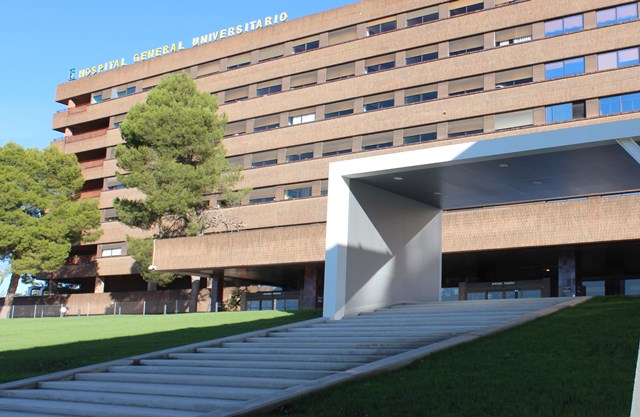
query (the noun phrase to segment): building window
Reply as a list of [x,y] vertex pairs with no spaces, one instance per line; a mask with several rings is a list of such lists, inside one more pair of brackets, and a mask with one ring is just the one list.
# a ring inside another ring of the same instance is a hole
[[426,142],[434,140],[436,140],[437,136],[437,134],[434,130],[433,132],[424,133],[415,135],[407,136],[403,137],[403,141],[405,145],[417,143]]
[[101,255],[104,259],[104,257],[109,257],[122,256],[122,248],[104,248],[106,249],[102,249]]
[[271,86],[262,88],[258,88],[256,93],[257,97],[265,96],[265,95],[277,93],[282,91],[282,86],[280,85],[275,85]]
[[347,27],[329,32],[328,37],[328,45],[334,45],[350,41],[357,39],[357,26],[353,26]]
[[604,116],[613,114],[637,111],[640,111],[640,93],[631,93],[622,95],[603,98],[600,99],[600,115]]
[[430,7],[432,8],[423,9],[416,11],[408,13],[407,18],[407,27],[410,27],[429,22],[434,21],[439,19],[439,13],[437,7]]
[[479,117],[477,118],[454,121],[448,123],[448,137],[452,138],[469,135],[483,133],[484,131],[484,117]]
[[454,96],[472,93],[476,92],[480,92],[484,90],[484,76],[477,76],[458,80],[450,81],[448,86],[449,92],[449,96]]
[[328,81],[334,81],[349,78],[355,76],[355,63],[351,62],[353,63],[349,63],[327,68],[327,72],[326,79]]
[[639,48],[636,47],[622,50],[599,54],[598,55],[598,70],[602,71],[603,70],[619,68],[638,64],[640,63],[639,54]]
[[98,95],[94,95],[92,100],[92,104],[96,104],[102,102],[103,100],[102,95],[100,94]]
[[438,58],[438,52],[437,45],[432,45],[407,51],[406,56],[406,64],[408,65],[430,61]]
[[367,36],[372,36],[380,34],[394,30],[397,28],[397,23],[395,19],[390,21],[384,22],[366,27],[367,32]]
[[317,84],[317,71],[312,71],[310,72],[304,73],[291,76],[290,89],[295,89],[309,86]]
[[362,141],[362,150],[366,151],[387,148],[393,146],[393,132],[383,132],[370,135],[363,136]]
[[260,198],[250,199],[249,204],[253,205],[254,204],[258,204],[275,201],[275,197],[262,197]]
[[638,8],[637,3],[628,4],[619,6],[597,11],[596,13],[597,25],[598,27],[635,20],[638,18]]
[[254,129],[254,132],[257,132],[271,130],[279,128],[279,124],[278,123],[274,123],[272,124],[264,125],[260,126],[256,126]]
[[227,63],[227,69],[230,70],[239,68],[250,65],[251,61],[251,57],[250,53],[243,53],[245,54],[236,55],[228,58]]
[[504,71],[496,73],[495,84],[496,89],[519,85],[533,82],[533,67],[524,67],[511,70]]
[[386,100],[369,103],[364,105],[364,110],[365,112],[369,111],[382,109],[395,106],[394,105],[394,101],[393,99],[390,99]]
[[562,61],[554,62],[545,64],[545,77],[547,80],[552,79],[566,77],[579,74],[583,74],[585,70],[584,59],[583,57],[579,57]]
[[314,40],[312,41],[306,42],[293,46],[293,50],[292,48],[294,54],[300,53],[311,50],[318,49],[319,47],[319,40]]
[[450,11],[450,16],[454,16],[469,13],[475,11],[483,10],[484,6],[483,2],[472,4],[461,7],[457,7],[456,4],[462,4],[461,0],[458,2],[453,2],[451,5],[452,9]]
[[103,221],[106,222],[113,222],[118,220],[118,217],[117,212],[115,208],[105,208],[107,209],[103,209]]
[[289,162],[294,162],[313,158],[313,152],[311,151],[312,152],[307,152],[296,154],[289,155],[286,157],[286,161]]
[[495,35],[495,46],[498,47],[527,42],[532,40],[532,25],[527,25],[518,27],[497,31]]
[[454,56],[462,54],[469,53],[482,50],[484,49],[484,39],[483,35],[479,35],[471,37],[450,41],[449,46],[449,52],[450,56]]
[[337,156],[338,155],[352,153],[352,139],[348,138],[346,139],[342,139],[326,142],[323,143],[323,157]]
[[367,74],[377,72],[383,70],[391,69],[395,67],[395,61],[390,61],[392,62],[388,62],[367,66],[365,69],[365,74]]
[[226,91],[224,98],[225,98],[224,103],[227,104],[234,103],[238,101],[244,100],[248,98],[248,88],[249,87],[246,86]]
[[296,115],[289,117],[288,122],[289,125],[295,125],[312,122],[316,120],[316,114],[314,113],[310,113],[308,114]]
[[533,110],[526,110],[499,114],[495,115],[494,124],[494,130],[496,131],[521,127],[533,125]]
[[583,15],[581,14],[579,15],[575,15],[559,19],[548,21],[544,23],[545,31],[545,36],[549,37],[578,31],[583,30]]
[[325,114],[325,119],[329,119],[344,116],[353,114],[353,109],[344,109],[346,110],[342,110]]
[[291,189],[285,190],[284,196],[285,200],[292,199],[294,199],[307,198],[312,196],[312,188],[310,187],[304,187],[302,188]]
[[268,166],[277,164],[277,159],[272,159],[268,160],[265,160],[252,162],[252,168],[254,168]]
[[561,122],[585,118],[586,117],[585,104],[584,100],[579,102],[565,103],[546,107],[546,122],[549,123]]
[[413,104],[427,101],[437,99],[437,91],[433,91],[429,92],[424,93],[407,96],[405,98],[405,104]]
[[266,131],[269,130],[276,129],[280,127],[280,115],[275,115],[267,116],[259,118],[255,120],[254,128],[254,132]]

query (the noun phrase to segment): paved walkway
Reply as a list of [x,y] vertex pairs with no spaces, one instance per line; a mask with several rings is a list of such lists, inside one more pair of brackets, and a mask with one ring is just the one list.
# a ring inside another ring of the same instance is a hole
[[585,299],[541,299],[457,302],[404,305],[334,321],[319,319],[273,329],[216,340],[22,381],[0,385],[0,417],[50,417],[73,416],[102,417],[124,416],[131,417],[209,417],[236,416],[289,401],[299,396],[349,380],[400,367],[429,354],[531,320]]

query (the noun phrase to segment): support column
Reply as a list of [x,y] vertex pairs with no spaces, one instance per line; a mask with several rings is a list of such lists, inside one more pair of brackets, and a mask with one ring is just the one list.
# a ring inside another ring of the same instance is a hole
[[189,298],[188,312],[192,313],[197,311],[197,305],[198,297],[200,286],[200,277],[191,275],[191,290]]
[[575,248],[572,248],[561,251],[559,255],[558,260],[558,295],[561,297],[571,297],[576,295],[576,275],[575,252]]
[[216,303],[219,303],[218,311],[221,311],[223,299],[222,300],[223,282],[223,271],[215,271],[212,276],[209,280],[209,286],[211,290],[211,311],[216,312]]
[[103,279],[99,277],[95,277],[94,284],[94,293],[104,293],[105,284]]
[[304,282],[302,292],[300,309],[312,309],[316,308],[317,292],[317,284],[318,278],[320,274],[319,267],[311,265],[304,266]]

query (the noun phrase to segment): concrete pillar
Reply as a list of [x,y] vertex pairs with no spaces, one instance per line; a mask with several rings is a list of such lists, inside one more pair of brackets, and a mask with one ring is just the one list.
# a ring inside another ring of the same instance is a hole
[[222,306],[223,299],[222,294],[224,285],[223,280],[223,271],[215,271],[212,275],[208,282],[208,286],[211,292],[211,311],[216,311],[216,303],[219,303],[219,311],[221,310]]
[[104,293],[104,290],[105,284],[102,278],[98,277],[95,277],[94,286],[94,293]]
[[571,297],[576,295],[576,273],[575,248],[570,248],[561,251],[558,257],[558,295],[561,297]]
[[442,262],[442,217],[440,209],[412,200],[353,179],[348,180],[340,172],[332,171],[329,180],[332,198],[329,199],[327,213],[327,245],[324,288],[324,317],[339,319],[347,315],[404,302],[440,301]]
[[200,286],[200,276],[191,276],[191,290],[189,298],[188,312],[192,313],[197,311],[197,307],[198,297]]
[[300,309],[312,309],[316,308],[317,292],[317,286],[318,280],[320,273],[320,269],[318,266],[310,265],[306,265],[304,268],[304,284],[301,292],[300,303],[301,301]]
[[449,42],[442,42],[438,44],[438,58],[442,59],[449,56]]

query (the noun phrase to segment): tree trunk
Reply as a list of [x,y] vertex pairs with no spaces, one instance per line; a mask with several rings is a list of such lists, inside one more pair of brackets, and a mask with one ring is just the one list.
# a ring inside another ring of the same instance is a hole
[[0,306],[0,319],[5,318],[10,318],[10,312],[12,308],[13,304],[13,300],[20,281],[20,275],[12,274],[10,280],[10,282],[6,298],[4,300],[4,304]]

